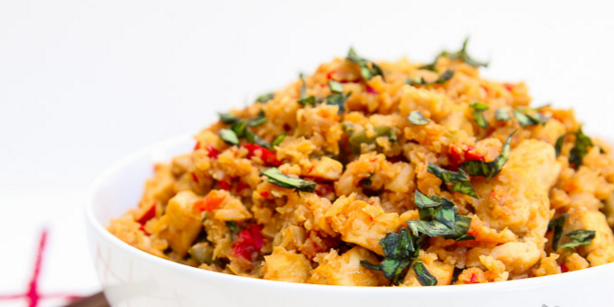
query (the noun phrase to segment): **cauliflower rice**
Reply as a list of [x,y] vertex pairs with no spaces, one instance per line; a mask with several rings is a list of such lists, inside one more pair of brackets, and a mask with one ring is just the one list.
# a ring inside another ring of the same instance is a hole
[[484,283],[559,274],[614,262],[614,236],[610,227],[614,224],[614,160],[607,145],[584,134],[572,110],[555,109],[550,106],[530,107],[531,98],[524,83],[503,83],[480,78],[479,67],[488,65],[474,60],[466,52],[466,42],[458,52],[443,52],[430,64],[413,63],[404,58],[394,62],[371,62],[350,51],[347,58],[337,58],[275,93],[263,95],[247,108],[220,114],[220,121],[196,134],[194,151],[155,166],[155,174],[147,181],[138,207],[110,222],[107,230],[128,244],[162,258],[206,270],[249,277],[289,282],[352,286],[423,286]]

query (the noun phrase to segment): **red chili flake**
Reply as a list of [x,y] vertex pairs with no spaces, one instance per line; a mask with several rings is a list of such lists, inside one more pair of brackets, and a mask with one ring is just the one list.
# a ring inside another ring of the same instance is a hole
[[569,271],[568,267],[564,264],[561,264],[560,267],[562,272],[567,272]]
[[480,154],[476,152],[475,147],[468,145],[451,145],[449,149],[449,153],[450,159],[452,165],[459,165],[466,161],[472,161],[476,160],[480,161],[484,161],[484,157],[480,155]]
[[206,148],[207,151],[209,156],[210,157],[214,159],[218,159],[217,158],[219,154],[219,150],[218,150],[210,144],[208,144]]
[[251,261],[260,253],[260,250],[264,244],[264,240],[261,231],[261,227],[257,225],[252,225],[247,229],[245,229],[240,232],[233,246],[233,254],[237,256],[243,257],[245,259]]
[[236,187],[236,193],[240,194],[242,191],[248,188],[251,188],[250,185],[244,182],[239,182]]
[[149,236],[151,234],[149,233],[145,230],[145,229],[143,225],[142,224],[139,228],[139,230],[143,231],[145,234]]
[[223,190],[229,191],[231,189],[231,185],[228,182],[224,181],[219,181],[218,184],[219,188]]
[[256,151],[260,151],[261,153],[260,157],[266,164],[274,166],[278,166],[282,164],[280,160],[277,158],[276,154],[267,149],[255,144],[246,144],[242,146],[247,149],[248,153],[247,158],[250,159],[254,156]]
[[270,195],[271,194],[267,191],[262,191],[264,192],[260,192],[260,195],[265,198],[268,198]]
[[201,144],[200,145],[200,141],[197,141],[197,142],[194,147],[194,150],[198,150],[199,149]]
[[308,173],[311,173],[314,169],[316,167],[312,165],[309,170]]
[[137,219],[137,222],[142,225],[143,225],[148,221],[156,216],[156,205],[154,202],[153,204],[141,217]]
[[191,173],[193,181],[198,184],[199,182],[199,180],[196,174],[195,173]]
[[478,279],[477,281],[477,275],[476,277],[475,273],[472,273],[471,277],[469,281],[471,283],[477,283]]
[[372,94],[379,94],[379,92],[373,88],[369,86],[366,87],[366,92]]
[[487,95],[489,93],[489,89],[483,85],[480,85],[480,86],[486,93]]
[[504,83],[504,87],[509,91],[511,91],[509,92],[513,91],[514,87],[514,85],[509,83]]

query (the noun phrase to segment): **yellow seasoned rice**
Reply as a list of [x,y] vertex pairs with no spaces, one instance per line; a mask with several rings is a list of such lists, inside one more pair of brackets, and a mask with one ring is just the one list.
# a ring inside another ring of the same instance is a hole
[[[614,225],[614,160],[607,145],[585,136],[572,110],[559,110],[549,106],[530,108],[531,99],[524,83],[504,83],[480,78],[478,66],[463,50],[440,55],[430,67],[404,59],[374,63],[354,55],[320,65],[315,72],[268,96],[264,95],[248,107],[222,115],[222,120],[196,134],[194,150],[155,167],[155,175],[147,181],[139,206],[109,223],[108,230],[126,243],[164,259],[210,271],[278,281],[353,286],[412,286],[484,283],[542,276],[589,268],[614,261],[614,236],[610,227]],[[444,237],[407,227],[425,225],[450,231],[464,219],[469,222],[461,233]],[[429,168],[429,163],[455,177],[469,172],[466,179],[452,179],[447,184]],[[476,173],[475,166],[495,169],[497,158],[501,167],[492,178]],[[272,169],[287,175],[275,180],[261,173]],[[413,250],[395,239],[408,239],[417,247]],[[418,209],[426,200],[422,196],[428,196],[434,207]],[[398,272],[381,271],[385,265],[397,266]],[[505,143],[509,136],[511,151],[505,156]],[[241,144],[232,145],[235,136]]]

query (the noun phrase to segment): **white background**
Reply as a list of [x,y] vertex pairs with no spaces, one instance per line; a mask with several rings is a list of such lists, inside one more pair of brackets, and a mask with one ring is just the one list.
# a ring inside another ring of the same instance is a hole
[[[300,70],[310,74],[321,62],[345,55],[351,45],[362,55],[372,59],[393,59],[404,56],[417,61],[429,61],[443,48],[456,49],[466,36],[471,36],[470,51],[479,59],[491,59],[491,66],[482,73],[497,80],[526,81],[537,104],[551,103],[561,107],[574,106],[589,130],[614,137],[612,114],[614,110],[613,5],[605,1],[470,1],[202,1],[18,1],[0,1],[0,293],[22,291],[30,274],[31,256],[40,227],[45,224],[51,228],[50,247],[43,277],[43,291],[71,291],[84,294],[97,290],[97,284],[87,255],[81,220],[81,210],[87,186],[104,167],[126,154],[146,145],[186,132],[194,133],[216,118],[214,111],[243,106],[258,94],[284,85],[296,78]],[[23,302],[8,304],[0,301],[0,305],[23,306]]]

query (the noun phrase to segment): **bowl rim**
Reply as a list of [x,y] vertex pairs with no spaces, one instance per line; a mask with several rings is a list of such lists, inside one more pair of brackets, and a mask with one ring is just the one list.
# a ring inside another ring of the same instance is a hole
[[[277,281],[245,277],[223,273],[209,271],[181,264],[155,256],[130,245],[111,234],[97,219],[94,213],[95,197],[98,190],[118,172],[138,159],[149,156],[155,152],[167,152],[171,147],[187,144],[188,140],[192,139],[189,134],[183,134],[178,136],[159,142],[136,151],[122,158],[103,170],[92,183],[87,193],[87,200],[85,204],[84,213],[87,226],[108,243],[133,257],[157,266],[196,278],[218,279],[222,282],[229,282],[238,286],[255,287],[275,287],[281,290],[335,291],[341,294],[393,294],[422,292],[431,293],[453,293],[461,291],[514,291],[527,288],[545,287],[550,285],[572,281],[576,279],[584,280],[601,272],[610,270],[614,274],[614,262],[594,267],[560,274],[490,283],[439,286],[431,287],[400,287],[396,286],[382,287],[338,286]],[[93,243],[92,234],[88,232],[88,242]]]

